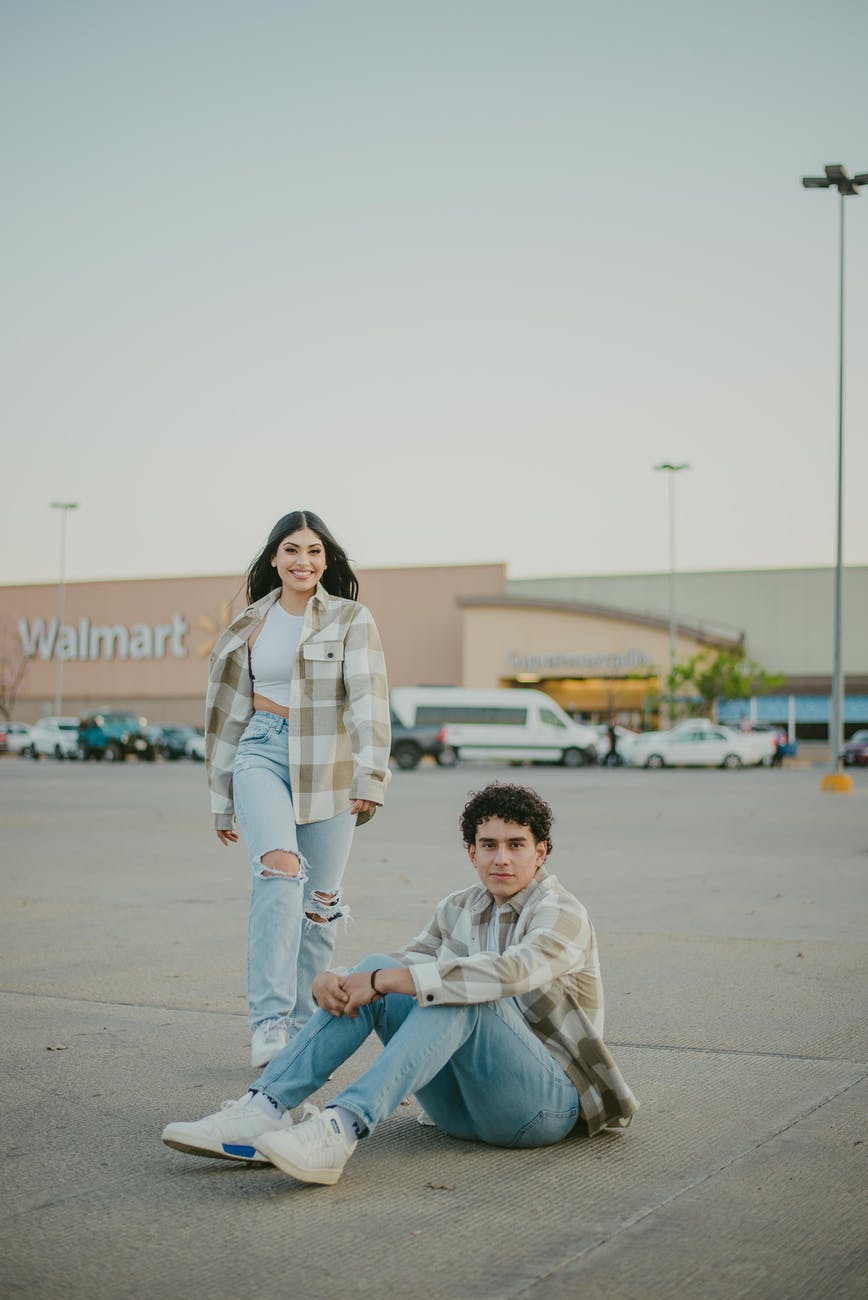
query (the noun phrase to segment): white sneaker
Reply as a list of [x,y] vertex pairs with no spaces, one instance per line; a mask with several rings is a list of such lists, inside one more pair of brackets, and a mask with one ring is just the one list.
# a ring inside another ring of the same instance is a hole
[[253,1067],[261,1067],[267,1065],[287,1045],[287,1033],[285,1021],[281,1018],[272,1018],[264,1021],[257,1025],[252,1036],[251,1051],[251,1063]]
[[241,1161],[260,1166],[268,1162],[258,1158],[253,1145],[253,1139],[265,1133],[280,1132],[292,1126],[292,1118],[288,1111],[279,1117],[275,1109],[273,1120],[254,1100],[253,1094],[249,1092],[237,1100],[224,1101],[220,1111],[193,1122],[175,1122],[165,1126],[161,1139],[170,1147],[190,1154]]
[[323,1112],[309,1102],[304,1108],[304,1119],[289,1131],[281,1132],[267,1131],[255,1138],[254,1143],[256,1150],[278,1168],[303,1182],[332,1185],[339,1180],[345,1164],[355,1148],[356,1139],[347,1136],[338,1115],[331,1108]]

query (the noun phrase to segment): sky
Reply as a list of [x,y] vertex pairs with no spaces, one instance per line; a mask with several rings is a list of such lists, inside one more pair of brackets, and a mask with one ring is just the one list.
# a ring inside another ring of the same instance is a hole
[[[57,581],[61,500],[80,503],[68,516],[67,580],[243,572],[282,513],[302,507],[320,513],[360,568],[506,561],[511,577],[666,570],[669,562],[667,478],[654,464],[689,462],[676,484],[676,564],[683,570],[822,565],[835,562],[839,195],[800,187],[830,161],[868,172],[868,7],[860,0],[609,0],[38,0],[0,0],[0,125],[3,339],[0,584]],[[847,258],[844,559],[868,564],[868,189],[845,201]]]

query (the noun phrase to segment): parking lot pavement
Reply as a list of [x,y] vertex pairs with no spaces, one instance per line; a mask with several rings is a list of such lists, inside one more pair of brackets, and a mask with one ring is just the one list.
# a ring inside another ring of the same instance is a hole
[[[504,1297],[851,1296],[864,1293],[865,1034],[862,1007],[865,949],[864,875],[868,857],[868,772],[855,772],[852,796],[823,795],[814,771],[673,772],[429,767],[394,774],[387,808],[358,832],[346,882],[355,920],[339,941],[339,961],[396,945],[421,927],[439,896],[472,880],[456,824],[465,795],[491,778],[527,781],[551,801],[557,816],[550,867],[587,905],[598,932],[607,998],[607,1042],[643,1106],[631,1131],[540,1151],[507,1151],[460,1143],[416,1124],[412,1101],[362,1145],[336,1188],[303,1187],[273,1170],[249,1170],[169,1152],[158,1139],[166,1120],[198,1117],[244,1090],[250,1079],[243,982],[247,873],[242,849],[221,849],[210,831],[202,769],[190,765],[102,766],[0,763],[3,861],[0,927],[4,1175],[0,1219],[4,1294],[39,1297],[230,1297],[268,1286],[304,1299],[364,1296]],[[333,1095],[354,1067],[346,1065],[323,1095]],[[492,1105],[509,1080],[492,1080]]]

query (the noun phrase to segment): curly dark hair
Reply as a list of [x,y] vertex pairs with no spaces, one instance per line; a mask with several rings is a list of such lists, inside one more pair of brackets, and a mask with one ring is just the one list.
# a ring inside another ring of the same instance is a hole
[[326,557],[326,570],[321,580],[323,588],[331,594],[353,600],[358,598],[358,581],[345,551],[336,540],[320,517],[310,511],[294,511],[280,518],[272,529],[265,545],[249,568],[247,576],[247,600],[252,604],[270,591],[280,587],[281,580],[271,562],[281,542],[292,533],[307,528],[316,533],[323,543]]
[[553,819],[552,808],[532,788],[506,783],[494,782],[478,792],[473,792],[460,817],[460,827],[465,845],[469,847],[475,843],[477,831],[480,823],[489,818],[496,817],[530,828],[535,843],[545,841],[549,855],[553,848],[550,832]]

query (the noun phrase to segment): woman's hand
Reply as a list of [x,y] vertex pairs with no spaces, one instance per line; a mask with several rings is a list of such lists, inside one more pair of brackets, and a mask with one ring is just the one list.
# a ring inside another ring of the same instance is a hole
[[317,1005],[334,1016],[340,1016],[344,1014],[349,999],[347,993],[343,989],[340,977],[329,970],[318,974],[314,979],[312,985],[312,994]]
[[239,838],[239,833],[229,830],[216,830],[217,837],[221,844],[226,845],[237,842]]
[[351,814],[366,813],[372,812],[378,805],[374,801],[362,799],[356,799],[350,803],[350,810]]

